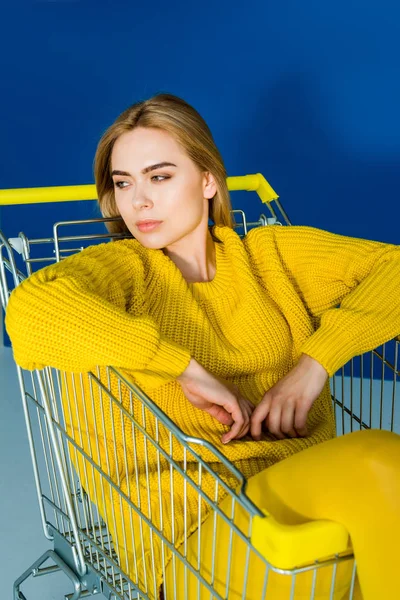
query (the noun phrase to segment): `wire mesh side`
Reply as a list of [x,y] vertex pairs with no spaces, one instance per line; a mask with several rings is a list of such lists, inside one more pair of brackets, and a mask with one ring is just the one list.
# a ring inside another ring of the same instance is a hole
[[[80,545],[85,558],[123,598],[155,598],[162,579],[164,598],[228,598],[234,588],[241,598],[251,599],[247,588],[262,574],[256,597],[272,599],[279,593],[282,598],[319,598],[323,592],[326,598],[352,598],[356,577],[352,557],[338,557],[291,571],[279,571],[263,560],[251,546],[251,516],[257,512],[237,490],[244,482],[226,465],[220,466],[212,449],[196,440],[183,437],[157,411],[157,407],[146,401],[114,369],[104,369],[90,375],[73,375],[46,368],[43,381],[45,395],[49,400],[52,417],[48,423],[36,374],[23,373],[25,383],[24,394],[30,406],[29,420],[36,436],[34,453],[40,475],[40,500],[43,505],[45,532],[57,531],[73,545]],[[398,431],[398,402],[396,382],[399,375],[398,341],[371,352],[370,366],[367,357],[353,360],[332,382],[340,433],[373,426]],[[47,260],[57,261],[56,245],[60,246],[58,259],[82,248],[62,246],[78,241],[74,236],[57,234],[45,243],[51,251]],[[49,429],[56,429],[56,444],[61,450],[61,467],[57,462]],[[23,241],[24,260],[30,261],[34,241]],[[221,549],[220,528],[228,528],[228,544]],[[68,495],[63,491],[60,479],[60,468],[68,484]],[[7,286],[2,282],[2,302],[13,285],[8,281]],[[3,271],[17,272],[9,258]],[[41,263],[32,258],[27,274]],[[77,520],[79,535],[73,534],[73,519]],[[244,228],[263,223],[247,223],[244,219]],[[20,269],[16,275],[19,282],[24,276]],[[59,224],[59,228],[70,226],[69,222]],[[239,514],[245,522],[239,526]],[[237,556],[242,557],[239,565],[235,560]],[[361,383],[356,391],[357,376]]]
[[[7,239],[0,230],[0,244],[3,250],[2,255],[2,267],[11,260],[15,262],[15,255],[21,255],[21,264],[24,268],[20,272],[19,281],[33,272],[53,262],[57,262],[70,255],[81,251],[89,245],[124,239],[133,237],[127,232],[118,233],[105,230],[108,224],[123,221],[118,217],[104,218],[60,221],[53,225],[53,236],[40,238],[29,238],[21,231],[17,237]],[[261,214],[257,222],[249,222],[244,211],[240,210],[233,210],[232,215],[235,221],[235,229],[242,238],[251,228],[275,224],[290,224],[281,206],[278,212],[271,202],[266,205],[270,216]],[[3,248],[9,248],[9,256],[5,257]],[[7,269],[12,272],[14,267]]]
[[[183,435],[150,400],[111,367],[88,375],[64,373],[47,367],[45,371],[45,385],[59,447],[62,451],[64,471],[79,529],[78,536],[74,535],[71,528],[71,512],[63,494],[51,439],[38,398],[31,398],[33,409],[42,423],[37,427],[41,442],[46,447],[41,467],[47,486],[42,486],[47,522],[73,545],[81,544],[86,561],[101,574],[112,588],[124,593],[124,598],[133,598],[140,592],[142,598],[157,598],[162,581],[164,598],[228,598],[234,589],[239,598],[273,598],[278,589],[294,598],[308,590],[310,598],[332,588],[343,591],[343,585],[349,585],[352,567],[351,557],[339,558],[293,570],[281,571],[271,566],[250,544],[252,517],[259,512],[241,492],[243,477],[211,445]],[[229,542],[221,551],[221,540]]]
[[394,432],[400,433],[400,341],[396,339],[386,343],[376,349],[361,356],[355,357],[334,375],[331,381],[331,389],[335,410],[337,430],[339,435],[362,429],[382,429]]

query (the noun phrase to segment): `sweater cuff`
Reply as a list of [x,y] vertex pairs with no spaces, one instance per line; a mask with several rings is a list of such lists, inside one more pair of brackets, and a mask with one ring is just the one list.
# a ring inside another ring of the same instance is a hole
[[179,375],[183,373],[189,364],[191,356],[190,352],[179,345],[173,342],[161,339],[158,351],[153,357],[146,367],[146,368],[135,372],[134,376],[140,386],[149,390],[154,389],[172,380],[175,380]]
[[357,346],[353,339],[349,337],[348,332],[344,332],[333,326],[323,325],[315,333],[308,338],[301,348],[301,352],[317,360],[326,370],[330,377],[353,357],[362,353]]

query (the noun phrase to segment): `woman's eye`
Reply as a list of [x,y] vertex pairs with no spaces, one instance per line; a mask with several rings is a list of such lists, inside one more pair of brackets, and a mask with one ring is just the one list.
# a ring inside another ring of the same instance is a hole
[[155,182],[166,180],[170,178],[169,176],[157,175],[153,176],[151,178],[152,181],[157,181]]
[[[151,177],[151,180],[155,182],[160,182],[171,178],[169,177],[171,176],[155,175]],[[125,181],[116,181],[118,182],[114,182],[115,187],[120,188],[118,189],[123,189],[129,186],[129,182]]]
[[117,181],[116,183],[115,181],[115,186],[120,189],[125,188],[128,184],[129,186],[128,182],[124,181]]

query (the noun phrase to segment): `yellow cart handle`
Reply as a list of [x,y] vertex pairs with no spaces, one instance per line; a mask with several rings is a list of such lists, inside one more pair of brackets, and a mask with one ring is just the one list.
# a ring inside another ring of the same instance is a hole
[[56,186],[49,187],[23,188],[6,189],[0,190],[0,206],[5,205],[33,204],[40,203],[88,200],[97,200],[97,192],[94,184],[88,185]]
[[255,191],[258,195],[263,203],[268,203],[279,198],[279,197],[266,179],[261,173],[256,173],[258,174],[232,177],[227,177],[227,183],[229,191],[237,191],[241,190],[250,191]]
[[[58,186],[47,187],[6,189],[0,190],[0,206],[57,202],[89,200],[97,200],[97,192],[94,184],[88,184],[86,185]],[[226,178],[229,191],[255,191],[263,203],[268,203],[275,200],[279,197],[262,174],[258,174],[230,177]]]

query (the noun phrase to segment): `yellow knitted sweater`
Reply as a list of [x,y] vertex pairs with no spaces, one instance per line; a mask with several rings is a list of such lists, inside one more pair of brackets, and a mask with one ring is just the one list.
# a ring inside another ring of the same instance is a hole
[[[160,250],[148,250],[133,239],[98,245],[41,270],[22,283],[11,295],[6,316],[6,326],[13,344],[15,360],[23,368],[34,369],[49,365],[68,372],[85,372],[109,365],[117,367],[138,384],[172,419],[185,433],[208,440],[217,447],[248,477],[295,452],[334,436],[334,418],[328,384],[313,406],[307,422],[310,434],[307,438],[276,441],[266,436],[260,443],[248,439],[223,446],[219,439],[226,428],[204,412],[194,408],[185,398],[175,378],[184,371],[192,356],[212,373],[237,385],[243,395],[257,405],[265,392],[293,367],[302,352],[318,360],[331,375],[352,357],[374,348],[400,334],[400,251],[397,246],[345,237],[307,227],[270,226],[251,230],[243,240],[229,227],[214,227],[214,233],[222,242],[216,244],[216,275],[211,282],[188,284],[174,263]],[[141,542],[121,542],[121,522],[127,529],[138,527],[137,517],[130,521],[114,493],[112,500],[101,497],[96,486],[85,476],[83,464],[76,460],[76,465],[84,486],[110,526],[123,566],[133,578],[147,588],[149,573],[155,570],[158,586],[162,576],[160,544],[145,532]],[[115,464],[108,463],[109,474],[127,494],[133,497],[132,485],[141,486],[144,465],[130,462],[123,477],[118,466],[118,452],[111,438],[123,435],[128,448],[132,442],[123,425],[113,422],[112,412],[97,399],[92,416],[85,414],[90,439],[90,421],[101,409],[105,437],[115,453]],[[171,500],[171,484],[167,465],[161,462],[166,474],[161,479],[161,490],[166,504],[162,527],[167,538],[172,540],[168,506]],[[193,531],[197,522],[197,496],[188,492],[186,532]],[[177,481],[174,489],[176,514],[184,510],[181,485]],[[178,545],[183,539],[182,525],[174,523],[173,541]],[[77,419],[84,420],[81,413],[67,423],[72,435],[76,437]],[[92,455],[99,464],[104,464],[104,448],[101,444],[95,457],[92,444]],[[146,547],[132,568],[135,549],[140,543]],[[150,472],[157,473],[156,455],[150,453]],[[177,447],[172,450],[175,460],[183,461],[182,450]],[[123,398],[126,409],[136,413],[129,399]],[[212,454],[202,448],[205,460],[216,460]],[[214,465],[216,470],[229,478],[220,465]],[[118,517],[112,519],[111,508],[113,504]],[[207,477],[204,473],[203,486],[207,487]],[[143,444],[136,451],[143,454]],[[153,553],[147,551],[151,542]]]

